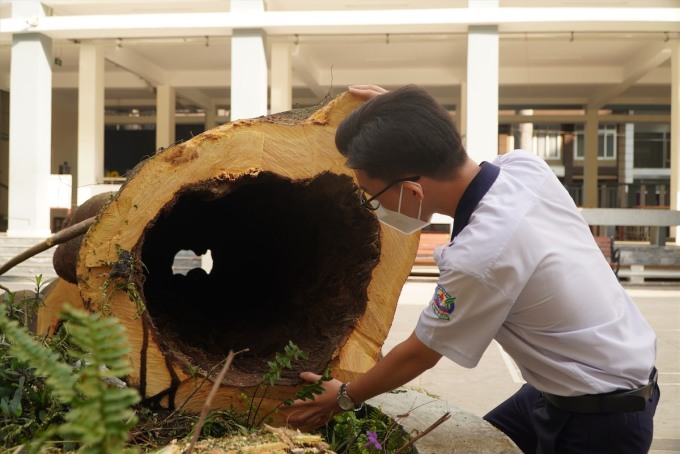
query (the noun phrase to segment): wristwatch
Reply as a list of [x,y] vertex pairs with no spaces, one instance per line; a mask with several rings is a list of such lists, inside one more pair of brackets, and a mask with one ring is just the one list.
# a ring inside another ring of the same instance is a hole
[[337,399],[336,399],[339,406],[342,410],[347,411],[351,410],[358,411],[363,407],[363,402],[357,407],[350,397],[347,393],[346,388],[349,383],[343,383],[340,388],[338,394]]

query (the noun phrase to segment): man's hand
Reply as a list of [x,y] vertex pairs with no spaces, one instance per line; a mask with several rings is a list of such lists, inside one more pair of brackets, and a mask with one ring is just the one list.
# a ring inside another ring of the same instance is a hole
[[373,85],[354,85],[348,87],[350,92],[360,97],[368,100],[374,97],[388,92],[389,91],[379,86]]
[[[403,385],[435,365],[442,356],[428,347],[419,340],[414,332],[410,337],[396,346],[383,358],[364,374],[353,379],[347,386],[346,390],[348,394],[356,404]],[[338,391],[343,383],[336,379],[320,383],[325,391],[321,394],[315,396],[315,400],[295,400],[290,408],[288,422],[293,426],[298,427],[313,428],[321,426],[330,420],[332,416],[342,411],[337,402]],[[317,382],[322,376],[309,372],[304,372],[299,375],[305,380],[311,382]]]
[[[337,396],[342,382],[336,379],[320,383],[324,389],[323,393],[319,395],[315,395],[315,400],[296,400],[291,404],[287,423],[294,427],[312,427],[316,428],[325,424],[336,414],[343,412],[337,404]],[[309,372],[302,372],[300,375],[305,381],[313,383],[318,382],[322,376]]]

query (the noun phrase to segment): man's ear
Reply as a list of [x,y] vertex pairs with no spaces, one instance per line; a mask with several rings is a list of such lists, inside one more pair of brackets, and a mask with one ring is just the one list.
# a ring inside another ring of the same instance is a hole
[[422,187],[419,183],[407,181],[403,183],[404,185],[405,193],[409,194],[416,198],[417,201],[422,201],[424,197]]

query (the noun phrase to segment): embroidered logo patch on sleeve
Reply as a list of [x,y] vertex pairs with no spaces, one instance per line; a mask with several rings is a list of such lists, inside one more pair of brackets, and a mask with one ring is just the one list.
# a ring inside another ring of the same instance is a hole
[[454,310],[456,297],[453,297],[447,293],[445,289],[439,285],[437,285],[432,301],[432,307],[435,314],[438,318],[445,320],[450,320],[449,314],[451,314]]

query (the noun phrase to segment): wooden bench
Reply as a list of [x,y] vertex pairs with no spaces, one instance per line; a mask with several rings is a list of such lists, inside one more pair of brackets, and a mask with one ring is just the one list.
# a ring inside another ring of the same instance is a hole
[[617,278],[619,273],[620,267],[620,250],[615,247],[615,242],[613,237],[609,236],[594,236],[595,240],[600,250],[609,264],[613,271]]
[[439,275],[439,270],[434,260],[433,256],[435,248],[439,246],[450,242],[450,234],[448,231],[444,232],[436,231],[422,231],[418,249],[411,272],[411,276],[421,276],[430,277]]
[[432,232],[427,232],[425,231],[421,233],[419,245],[416,257],[414,263],[418,265],[430,265],[435,266],[433,255],[435,248],[443,244],[450,242],[450,236],[448,233]]

